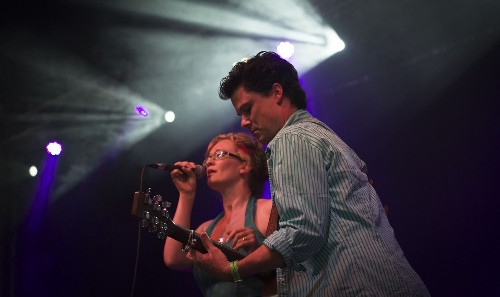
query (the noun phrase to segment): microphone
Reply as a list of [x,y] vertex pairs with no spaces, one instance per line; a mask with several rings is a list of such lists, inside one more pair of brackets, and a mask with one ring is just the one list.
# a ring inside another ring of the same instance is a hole
[[[173,171],[174,169],[178,169],[182,171],[182,167],[177,165],[168,164],[162,163],[155,163],[151,164],[147,164],[146,167],[153,168],[158,170],[167,171]],[[200,179],[206,176],[206,168],[203,166],[199,165],[195,165],[195,169],[192,169],[195,174],[196,178]]]

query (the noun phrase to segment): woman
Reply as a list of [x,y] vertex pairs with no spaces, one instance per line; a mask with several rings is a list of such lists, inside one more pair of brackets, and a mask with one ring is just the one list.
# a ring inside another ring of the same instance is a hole
[[[211,239],[222,243],[245,254],[255,249],[262,244],[268,223],[271,209],[271,201],[267,199],[260,199],[268,173],[265,155],[260,144],[245,133],[230,133],[218,135],[209,143],[203,164],[206,168],[208,186],[221,195],[224,210],[215,219],[204,222],[195,231],[199,233],[206,232]],[[241,283],[219,281],[193,264],[181,249],[183,244],[171,238],[167,238],[164,247],[164,262],[170,268],[180,270],[192,267],[195,279],[204,296],[264,296],[268,290],[263,281],[257,277],[246,279]],[[172,179],[179,192],[179,199],[173,222],[190,230],[190,219],[196,192],[196,179],[193,171],[195,164],[191,162],[178,162],[174,164],[182,166],[182,170],[172,170],[171,175]]]

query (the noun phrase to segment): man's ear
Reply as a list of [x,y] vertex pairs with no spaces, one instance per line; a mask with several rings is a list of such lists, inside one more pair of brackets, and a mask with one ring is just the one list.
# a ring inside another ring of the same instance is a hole
[[280,83],[274,83],[271,89],[271,94],[272,96],[276,101],[280,105],[283,100],[283,89]]

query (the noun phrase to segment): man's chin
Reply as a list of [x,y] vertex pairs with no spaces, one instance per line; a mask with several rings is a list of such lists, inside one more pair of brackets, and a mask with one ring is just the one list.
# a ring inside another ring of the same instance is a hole
[[260,136],[254,135],[255,137],[261,144],[266,145],[267,145],[269,141],[268,140],[264,135],[258,135]]
[[261,136],[260,133],[256,133],[252,132],[252,134],[256,140],[257,139],[260,143],[261,140]]
[[252,132],[252,134],[260,143],[265,145],[268,144],[269,141],[264,134],[263,134],[258,130],[256,130]]

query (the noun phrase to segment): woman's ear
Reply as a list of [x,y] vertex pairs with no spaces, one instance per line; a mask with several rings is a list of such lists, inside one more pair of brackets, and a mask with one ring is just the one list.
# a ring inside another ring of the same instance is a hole
[[251,172],[252,168],[252,167],[249,162],[250,161],[247,161],[243,163],[240,169],[240,174],[249,174]]

